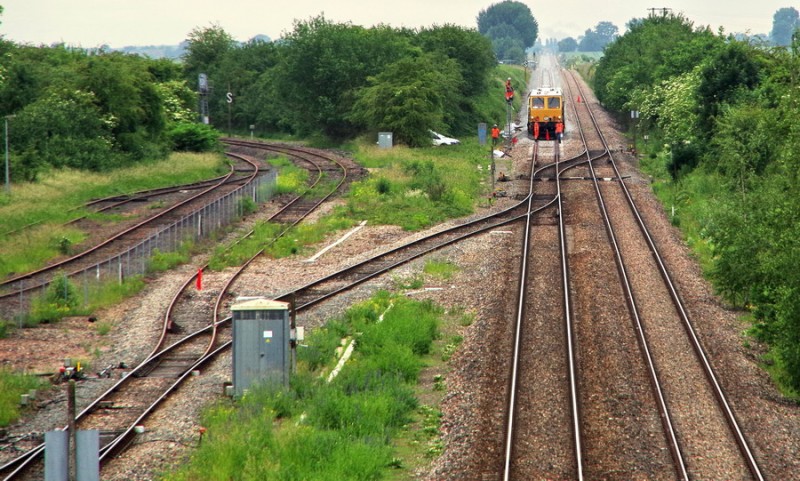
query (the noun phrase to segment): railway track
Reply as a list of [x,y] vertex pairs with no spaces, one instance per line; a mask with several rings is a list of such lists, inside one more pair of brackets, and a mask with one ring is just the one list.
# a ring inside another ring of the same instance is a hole
[[[145,239],[149,234],[175,222],[191,210],[196,209],[198,204],[206,205],[240,187],[253,182],[260,175],[258,162],[248,157],[232,154],[235,159],[249,167],[244,169],[232,165],[228,174],[213,181],[195,185],[201,191],[183,198],[167,208],[156,210],[145,218],[72,256],[50,264],[40,269],[0,281],[0,309],[7,313],[24,310],[36,293],[44,291],[57,273],[70,277],[83,273],[93,266],[102,264],[106,259],[111,259]],[[125,277],[125,273],[119,271],[119,277]],[[165,194],[169,189],[159,191]]]
[[[172,298],[163,320],[161,334],[151,353],[114,385],[93,401],[76,416],[77,429],[98,429],[101,434],[100,456],[101,464],[123,450],[135,436],[135,428],[196,370],[225,349],[229,341],[228,322],[230,318],[220,319],[225,299],[230,300],[228,292],[234,281],[263,250],[230,273],[205,276],[206,292],[212,292],[211,296],[198,296],[190,291],[197,274],[188,277]],[[308,187],[309,195],[299,195],[285,203],[269,220],[286,226],[279,236],[312,212],[324,201],[341,189],[347,179],[347,170],[330,157],[299,148],[297,162],[313,170]],[[0,467],[0,473],[7,479],[22,479],[31,471],[41,471],[40,460],[45,445],[41,444]],[[269,151],[295,152],[295,149],[254,143],[247,143],[250,148],[258,147]],[[327,181],[329,191],[321,196],[314,188]]]
[[[527,204],[532,204],[537,212],[543,212],[552,207],[553,199],[526,197],[521,203],[504,211],[441,231],[347,268],[277,297],[277,299],[294,302],[297,311],[301,311],[337,294],[353,288],[374,277],[391,269],[425,254],[462,240],[520,220],[526,216]],[[107,443],[102,455],[104,460],[116,452],[131,440],[112,440]],[[231,318],[225,318],[213,321],[201,329],[205,334],[226,324]],[[136,369],[158,373],[158,368],[147,367],[158,361],[152,355]],[[231,346],[231,340],[217,342],[207,355],[223,351]],[[173,319],[171,323],[173,327],[186,325],[184,321],[177,321]],[[131,426],[119,436],[130,437]],[[4,479],[17,479],[14,474]],[[217,306],[221,306],[223,301],[217,300]],[[170,321],[165,321],[165,326],[170,325]],[[185,285],[191,285],[190,278]],[[137,417],[137,422],[141,422],[141,417]],[[166,317],[172,318],[174,313]],[[129,374],[125,379],[132,378]]]
[[[92,214],[111,213],[117,214],[120,209],[132,204],[146,202],[150,203],[160,200],[164,197],[178,193],[186,193],[215,184],[228,175],[212,179],[176,186],[151,189],[129,193],[122,193],[88,201],[81,207],[72,208],[69,212],[78,212],[88,209],[89,213],[78,216],[62,224],[62,226],[74,225],[86,219]],[[0,237],[7,237],[27,231],[43,224],[39,222],[34,222],[12,230],[0,233]]]
[[[645,371],[662,425],[664,444],[671,454],[674,473],[663,472],[658,468],[663,464],[639,459],[637,455],[644,448],[622,431],[650,426],[647,432],[652,432],[652,422],[638,422],[637,418],[655,418],[653,414],[629,403],[631,416],[630,425],[613,426],[598,420],[613,414],[614,406],[608,401],[592,415],[589,407],[584,408],[585,424],[598,438],[597,452],[615,438],[617,450],[614,461],[601,463],[591,473],[593,478],[618,469],[634,470],[643,465],[653,479],[709,479],[714,478],[763,480],[761,470],[734,415],[705,352],[698,339],[679,294],[626,184],[612,152],[599,129],[589,104],[582,103],[591,127],[581,130],[595,136],[595,140],[586,140],[605,152],[606,162],[588,162],[594,198],[602,216],[602,222],[623,292],[603,312],[618,317],[623,307],[628,312],[627,323],[616,322],[616,339],[601,339],[596,332],[609,329],[612,324],[594,322],[589,319],[581,323],[586,328],[578,331],[580,342],[593,336],[599,342],[619,344],[623,328],[634,337],[643,361],[639,367],[630,366],[630,360],[616,360],[618,366],[629,365],[628,371],[618,371],[627,381],[616,385],[620,390],[637,377],[631,373]],[[631,459],[620,455],[621,446],[629,446]],[[654,453],[666,451],[655,443],[647,448]],[[587,307],[586,313],[594,318],[602,316]],[[596,277],[599,265],[593,263],[592,275]],[[594,263],[611,264],[598,256]],[[594,451],[585,453],[588,465]],[[588,200],[584,193],[572,194]],[[630,400],[641,399],[631,392]],[[582,389],[591,397],[590,387]],[[593,382],[587,376],[584,386]],[[652,279],[661,279],[662,283],[653,283]],[[601,183],[602,178],[614,180]],[[585,99],[583,91],[576,93]],[[590,298],[587,292],[581,298]]]
[[[603,198],[611,196],[610,189],[625,189],[623,178],[613,161],[613,157],[606,145],[605,149],[593,146],[586,148],[585,156],[580,159],[576,158],[563,162],[556,160],[545,166],[549,171],[543,170],[530,174],[531,184],[558,189],[556,193],[531,190],[531,194],[521,203],[492,220],[480,219],[484,226],[459,226],[453,229],[464,229],[463,231],[450,233],[437,233],[417,246],[409,246],[406,252],[398,252],[386,253],[378,258],[344,270],[338,273],[292,291],[281,295],[280,299],[295,302],[298,310],[307,308],[406,262],[464,238],[484,232],[514,222],[521,222],[526,219],[534,220],[529,229],[530,233],[525,237],[531,239],[534,249],[523,257],[533,256],[537,249],[553,249],[553,245],[560,244],[563,258],[568,258],[567,249],[570,244],[575,245],[575,233],[569,233],[569,228],[562,226],[556,227],[555,220],[561,220],[572,215],[571,210],[581,197],[576,193],[567,191],[562,198],[560,193],[562,176],[566,182],[566,173],[581,169],[577,176],[572,174],[572,178],[591,179],[597,196]],[[582,452],[581,432],[580,425],[585,409],[578,406],[571,409],[574,413],[573,417],[566,416],[570,409],[562,408],[547,422],[556,422],[574,426],[574,436],[572,443],[565,440],[570,436],[569,429],[564,430],[564,437],[559,437],[561,446],[557,443],[542,441],[548,437],[543,435],[537,442],[538,449],[547,449],[556,466],[552,468],[553,476],[568,479],[583,479],[584,463],[588,466],[586,479],[593,479],[597,475],[602,476],[602,470],[610,469],[606,466],[591,466],[595,461],[593,456],[594,452]],[[693,473],[698,472],[698,476],[706,476],[704,469],[697,460],[681,461],[681,450],[680,443],[684,442],[682,434],[675,434],[676,447],[664,449],[669,443],[660,444],[660,448],[665,452],[655,459],[663,460],[664,455],[673,459],[676,464],[676,468],[669,468],[670,473],[666,474],[662,471],[647,479],[697,479]],[[516,417],[521,421],[526,418],[536,417],[539,413],[532,407],[543,403],[554,402],[553,399],[575,399],[577,395],[572,393],[581,393],[580,389],[553,388],[551,384],[547,389],[558,393],[540,392],[546,389],[524,386],[519,389],[526,389],[518,397],[523,398],[539,395],[539,401],[532,403],[526,408],[509,409],[512,413],[516,411]],[[508,429],[510,444],[513,448],[509,451],[511,455],[507,464],[507,472],[514,473],[514,469],[523,474],[511,475],[510,479],[530,478],[532,471],[530,465],[519,459],[525,448],[512,437],[513,430],[510,424]],[[568,280],[563,280],[561,292],[554,297],[564,299],[558,302],[539,299],[539,303],[550,302],[555,304],[547,309],[553,312],[561,310],[568,313],[570,302],[565,295],[570,289]],[[537,319],[537,325],[519,329],[519,342],[523,345],[527,345],[531,332],[543,329],[553,329],[547,319]],[[626,303],[633,302],[636,281],[632,279],[627,287],[620,288],[625,292],[623,305],[618,305],[612,309],[617,314],[622,310],[637,310]],[[520,369],[528,369],[528,372],[541,372],[540,368],[554,360],[543,355],[539,360],[520,360]],[[568,338],[575,327],[564,327],[548,331],[552,334],[553,341],[549,346],[555,346],[561,343],[568,343]],[[594,168],[593,161],[608,161],[614,173],[615,181],[606,183],[597,182],[600,177],[613,177],[606,172]],[[553,281],[544,277],[536,278],[538,269],[534,269],[532,280],[527,287],[529,291],[525,296],[530,297],[542,284]],[[746,459],[741,465],[749,474],[745,473],[741,479],[764,479],[754,472],[752,467],[748,467]],[[644,248],[632,248],[648,255],[653,251],[654,258],[658,258],[656,246],[648,242]],[[618,471],[609,470],[608,479],[631,479],[630,473],[625,474]],[[640,336],[633,342],[646,343],[646,328],[643,324],[638,328]],[[615,215],[612,213],[606,216],[604,229],[613,229]],[[223,352],[231,342],[223,340],[218,343],[214,352]],[[542,312],[541,304],[536,304],[534,299],[528,308],[528,312]],[[554,264],[551,268],[562,269],[565,273],[563,279],[567,279],[568,266],[564,265],[558,266]],[[547,352],[554,348],[537,343],[537,350]],[[619,271],[625,271],[625,261],[614,261]],[[624,246],[618,246],[610,250],[626,252],[632,249]],[[560,361],[556,368],[567,370],[568,361]],[[655,361],[651,361],[650,371],[657,377]],[[608,450],[608,445],[601,446],[596,442],[592,449],[604,448]],[[745,444],[745,449],[739,446],[744,458],[749,450]],[[559,214],[557,218],[552,214],[546,215],[545,212],[557,210]],[[532,257],[527,265],[538,265],[537,261]],[[662,423],[665,413],[669,414],[669,408],[665,408],[661,415]],[[543,181],[543,172],[548,172],[549,180]],[[681,464],[686,465],[686,477],[682,473]],[[560,241],[556,238],[555,231],[561,231]],[[520,374],[521,379],[530,379],[530,375]],[[520,315],[527,322],[532,321],[527,315]],[[213,321],[213,325],[222,324],[226,320]],[[571,449],[564,450],[563,446],[568,444],[573,445]],[[620,334],[616,331],[607,334],[612,336]],[[625,196],[633,203],[630,193]],[[542,339],[543,336],[536,336],[532,339]],[[580,363],[579,359],[573,361],[576,365]],[[673,288],[674,297],[679,297]],[[440,235],[442,239],[432,240]],[[603,264],[610,265],[607,259]],[[536,152],[537,157],[542,152]],[[534,227],[538,225],[546,228]],[[661,274],[668,278],[668,274]],[[561,331],[560,338],[557,331]],[[690,451],[697,452],[694,448]],[[371,262],[373,266],[367,266]],[[676,308],[679,312],[682,308]],[[569,404],[569,400],[563,404]],[[711,373],[713,379],[713,369]]]
[[[660,256],[595,119],[577,108],[590,109],[585,104],[573,107],[574,122],[586,124],[579,129],[585,147],[582,155],[560,163],[558,143],[537,142],[534,153],[534,163],[545,163],[548,155],[557,160],[534,171],[533,180],[546,175],[557,199],[558,225],[526,223],[519,272],[516,319],[513,336],[502,479],[721,479],[765,479],[733,415]],[[655,302],[649,278],[663,279],[662,291]],[[652,331],[667,329],[669,334],[652,335]]]

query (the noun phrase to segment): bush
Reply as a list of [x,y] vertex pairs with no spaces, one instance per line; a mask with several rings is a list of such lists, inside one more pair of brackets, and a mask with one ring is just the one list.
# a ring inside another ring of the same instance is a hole
[[195,123],[183,122],[179,122],[172,125],[167,134],[174,150],[181,151],[202,152],[218,150],[219,146],[219,138],[221,134],[216,130],[208,125]]
[[20,395],[26,393],[32,389],[37,389],[43,387],[43,382],[38,378],[34,376],[22,375],[11,371],[3,367],[0,371],[0,399],[0,427],[8,426],[18,418],[20,413]]
[[79,305],[79,299],[77,290],[67,277],[65,273],[53,279],[48,287],[46,297],[47,303],[56,307],[70,309]]

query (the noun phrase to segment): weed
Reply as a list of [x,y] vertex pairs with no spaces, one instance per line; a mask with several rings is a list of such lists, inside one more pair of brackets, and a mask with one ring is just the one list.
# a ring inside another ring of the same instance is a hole
[[6,427],[18,418],[20,414],[20,395],[27,393],[33,389],[39,389],[45,387],[45,382],[38,377],[16,373],[5,368],[0,368],[0,427]]
[[454,264],[448,261],[428,260],[425,264],[423,271],[427,274],[447,280],[450,279],[459,268]]
[[95,330],[98,335],[103,336],[108,335],[111,330],[113,326],[113,324],[109,322],[100,322],[95,325]]

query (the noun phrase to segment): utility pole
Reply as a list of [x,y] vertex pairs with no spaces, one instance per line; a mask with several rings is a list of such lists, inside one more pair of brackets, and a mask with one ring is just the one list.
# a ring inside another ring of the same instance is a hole
[[8,122],[10,116],[5,116],[4,121],[4,131],[5,153],[5,190],[6,194],[10,194],[10,178],[9,155],[9,141],[8,137],[9,135]]
[[228,106],[228,135],[232,137],[231,127],[232,109],[233,97],[234,97],[231,91],[230,83],[228,83],[228,89],[226,99]]
[[668,12],[670,12],[673,10],[670,8],[663,7],[661,8],[650,8],[646,9],[651,12],[650,16],[655,16],[655,12],[657,11],[661,11],[662,16],[666,16]]
[[67,388],[68,412],[68,473],[68,477],[70,481],[75,481],[77,478],[77,447],[76,424],[76,383],[74,379],[70,379]]

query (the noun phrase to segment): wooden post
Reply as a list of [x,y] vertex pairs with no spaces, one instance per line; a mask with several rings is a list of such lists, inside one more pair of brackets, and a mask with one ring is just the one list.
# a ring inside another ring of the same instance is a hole
[[69,480],[72,481],[76,481],[77,477],[76,470],[76,419],[76,384],[75,380],[71,379],[68,384],[67,401],[68,399],[68,417],[69,429],[68,442],[68,452]]

